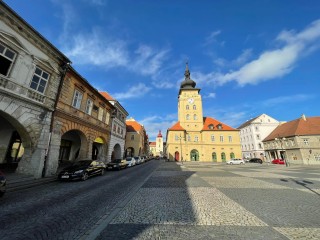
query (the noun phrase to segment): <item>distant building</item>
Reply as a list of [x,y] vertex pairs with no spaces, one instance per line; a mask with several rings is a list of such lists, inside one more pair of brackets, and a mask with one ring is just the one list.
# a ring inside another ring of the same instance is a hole
[[126,120],[126,127],[127,133],[126,132],[125,150],[125,156],[139,156],[148,155],[149,153],[149,141],[144,126],[139,123],[135,120],[135,119],[131,118]]
[[185,72],[185,79],[181,84],[178,99],[178,121],[171,127],[167,130],[166,147],[166,153],[169,160],[182,161],[226,162],[227,159],[234,158],[238,158],[242,157],[241,150],[239,130],[233,128],[211,117],[203,117],[202,100],[199,88],[195,88],[196,84],[190,77],[190,73],[187,64]]
[[128,115],[128,113],[121,104],[108,93],[106,92],[100,92],[115,108],[112,114],[111,119],[112,117],[111,130],[111,137],[109,146],[108,151],[107,162],[109,162],[114,159],[120,159],[124,157],[125,146],[126,126],[126,121],[125,121]]
[[151,142],[149,143],[150,149],[150,153],[154,156],[161,156],[161,158],[164,154],[164,144],[162,135],[160,129],[159,132],[156,138],[156,140],[155,142]]
[[290,164],[306,164],[304,165],[313,164],[320,164],[320,117],[307,117],[303,114],[301,118],[281,124],[270,133],[263,141],[264,147],[266,152],[266,156],[268,160],[279,159],[279,158],[284,159]]
[[266,160],[264,158],[265,154],[263,145],[262,140],[272,132],[280,123],[280,122],[273,118],[265,114],[262,114],[244,123],[237,128],[240,130],[240,137],[242,152],[242,158],[261,158],[262,160]]

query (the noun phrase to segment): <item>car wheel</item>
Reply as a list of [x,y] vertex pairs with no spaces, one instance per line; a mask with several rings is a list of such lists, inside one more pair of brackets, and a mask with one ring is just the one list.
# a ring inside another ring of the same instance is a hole
[[241,161],[240,165],[244,164],[242,163]]
[[231,165],[233,165],[232,161],[230,164]]
[[88,178],[88,173],[86,172],[84,173],[83,174],[81,178],[82,181],[86,181]]
[[101,169],[101,171],[100,175],[103,176],[105,173],[105,169]]

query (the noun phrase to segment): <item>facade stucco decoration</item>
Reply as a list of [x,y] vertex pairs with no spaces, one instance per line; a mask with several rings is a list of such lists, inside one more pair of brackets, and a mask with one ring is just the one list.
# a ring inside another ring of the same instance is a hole
[[231,158],[241,158],[241,149],[239,131],[211,117],[203,117],[202,99],[199,88],[195,88],[197,84],[190,77],[190,72],[187,64],[186,66],[185,78],[180,87],[178,99],[178,121],[172,127],[167,130],[165,147],[166,145],[165,153],[170,161],[191,161],[214,162],[224,162]]
[[11,9],[2,1],[0,1],[0,44],[2,51],[0,55],[0,123],[0,133],[1,137],[0,144],[0,163],[3,168],[20,173],[29,174],[37,178],[41,177],[45,171],[45,166],[50,136],[50,127],[52,118],[52,114],[61,80],[64,73],[64,67],[71,62],[58,50]]

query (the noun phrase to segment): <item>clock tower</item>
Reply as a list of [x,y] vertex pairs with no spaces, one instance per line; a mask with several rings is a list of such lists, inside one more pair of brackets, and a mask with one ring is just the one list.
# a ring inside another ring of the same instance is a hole
[[201,89],[195,88],[196,84],[190,77],[190,72],[188,67],[188,63],[186,63],[185,78],[180,87],[178,99],[178,119],[180,123],[181,127],[187,130],[196,131],[200,131],[203,127],[203,120],[202,99],[199,93]]

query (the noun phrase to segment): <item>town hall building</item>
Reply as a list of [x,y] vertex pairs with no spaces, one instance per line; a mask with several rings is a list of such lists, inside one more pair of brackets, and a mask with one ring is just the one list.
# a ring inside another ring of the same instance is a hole
[[239,130],[238,130],[227,125],[214,118],[203,116],[202,99],[200,93],[200,89],[195,87],[196,83],[190,78],[190,73],[187,63],[185,73],[185,78],[180,87],[178,98],[178,121],[171,127],[167,130],[166,149],[167,157],[172,161],[190,161],[213,162],[225,162],[232,158],[241,158],[242,156]]

